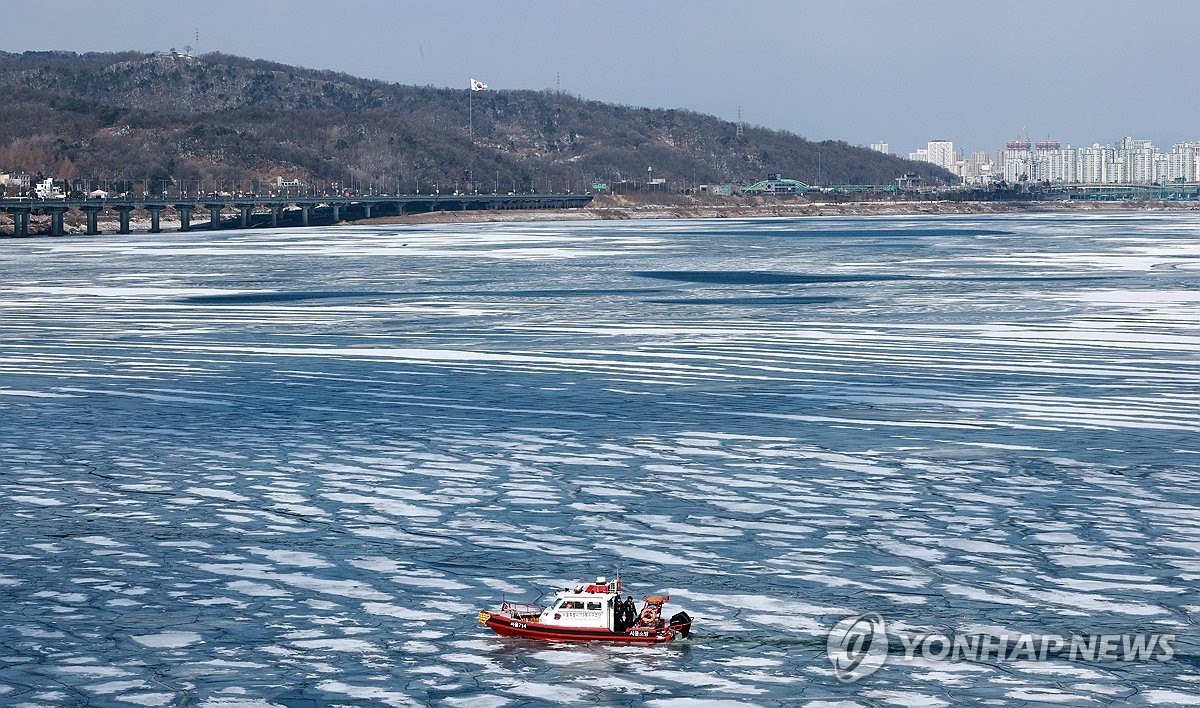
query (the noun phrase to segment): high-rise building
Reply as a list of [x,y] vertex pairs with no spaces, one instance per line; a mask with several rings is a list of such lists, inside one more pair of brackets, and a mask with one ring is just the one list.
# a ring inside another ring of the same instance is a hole
[[994,173],[995,167],[988,153],[981,151],[971,152],[970,158],[963,160],[963,168],[962,175],[964,183],[973,184],[986,184],[998,178]]
[[1068,145],[1064,150],[1058,140],[1046,139],[1037,141],[1034,145],[1036,149],[1032,157],[1031,179],[1038,181],[1062,184],[1069,184],[1077,181],[1077,156],[1075,151]]
[[1044,141],[1038,141],[1039,148],[1035,154],[1033,168],[1033,178],[1040,181],[1062,184],[1071,184],[1078,181],[1078,161],[1076,151],[1069,146],[1060,149],[1058,142]]
[[932,140],[927,143],[927,161],[949,170],[953,169],[957,160],[952,141],[948,140]]
[[871,150],[885,154],[890,154],[890,148],[889,143],[880,141],[882,142],[873,143],[869,146]]
[[1149,184],[1155,181],[1155,156],[1159,151],[1150,140],[1136,139],[1127,136],[1122,141],[1120,146],[1117,150],[1117,161],[1123,164],[1123,177],[1122,182],[1137,184]]
[[1157,184],[1170,182],[1173,178],[1171,175],[1171,153],[1156,152],[1153,156],[1153,168],[1152,181]]
[[1122,141],[1118,149],[1129,151],[1138,150],[1151,150],[1155,148],[1151,140],[1145,139],[1136,139],[1127,136]]
[[1185,149],[1190,149],[1192,155],[1191,166],[1192,168],[1190,173],[1185,174],[1186,181],[1193,182],[1200,182],[1200,141],[1191,141],[1179,144]]
[[927,149],[923,148],[918,148],[915,152],[909,153],[909,159],[915,161],[920,161],[929,162],[929,154]]
[[1023,182],[1032,178],[1032,154],[1030,150],[1032,145],[1028,138],[1017,138],[1008,142],[1005,149],[998,152],[997,159],[998,166],[1002,171],[1003,179],[1008,182]]
[[1113,160],[1106,165],[1104,183],[1109,184],[1125,184],[1129,183],[1129,175],[1126,163],[1119,156],[1115,156]]
[[1090,147],[1083,147],[1078,150],[1078,182],[1092,184],[1101,184],[1108,181],[1107,176],[1110,166],[1115,162],[1115,151],[1111,147],[1094,144]]
[[1200,150],[1200,142],[1185,142],[1174,145],[1171,152],[1166,154],[1166,164],[1163,174],[1157,175],[1160,182],[1183,181],[1187,182],[1196,181],[1200,175],[1200,160],[1198,154]]

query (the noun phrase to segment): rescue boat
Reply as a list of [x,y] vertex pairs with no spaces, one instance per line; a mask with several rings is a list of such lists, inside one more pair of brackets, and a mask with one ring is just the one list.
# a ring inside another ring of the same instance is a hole
[[648,595],[643,597],[641,609],[637,608],[631,596],[621,600],[621,578],[610,581],[602,576],[592,583],[556,592],[549,606],[504,601],[499,610],[478,612],[478,622],[500,635],[552,641],[598,641],[651,644],[689,637],[692,619],[686,612],[678,612],[668,620],[664,619],[664,605],[670,600],[668,595]]

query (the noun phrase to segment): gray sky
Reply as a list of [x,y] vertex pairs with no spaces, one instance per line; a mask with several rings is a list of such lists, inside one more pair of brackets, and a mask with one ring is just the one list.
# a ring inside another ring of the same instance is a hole
[[1128,1],[1124,0],[754,0],[591,0],[508,0],[504,2],[440,0],[135,0],[35,2],[0,0],[0,50],[64,49],[77,51],[160,50],[184,45],[409,84],[464,87],[472,75],[496,89],[554,88],[558,76],[563,90],[585,98],[643,106],[687,108],[735,120],[740,105],[747,123],[792,131],[811,139],[841,139],[863,145],[883,139],[902,155],[934,138],[951,139],[960,148],[993,150],[1023,131],[1035,139],[1050,136],[1074,145],[1114,142],[1126,135],[1149,138],[1167,150],[1175,141],[1200,139],[1200,92],[1195,88],[1200,30],[1200,3],[1193,0]]

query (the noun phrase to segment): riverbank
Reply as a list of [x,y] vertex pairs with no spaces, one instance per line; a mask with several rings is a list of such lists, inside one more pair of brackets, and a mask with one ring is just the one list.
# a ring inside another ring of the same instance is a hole
[[716,218],[793,218],[813,216],[887,216],[1107,212],[1162,211],[1200,211],[1200,202],[1097,202],[1091,201],[991,202],[919,201],[818,202],[771,200],[734,204],[712,201],[666,204],[639,203],[617,197],[600,197],[586,208],[574,209],[523,211],[445,211],[373,218],[354,222],[358,224],[397,224],[550,221]]

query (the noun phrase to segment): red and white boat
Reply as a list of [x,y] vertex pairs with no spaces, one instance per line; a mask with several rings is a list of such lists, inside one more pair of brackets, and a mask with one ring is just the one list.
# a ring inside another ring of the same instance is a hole
[[647,644],[670,641],[678,636],[684,638],[689,637],[692,620],[686,612],[679,612],[665,620],[663,608],[670,598],[665,595],[649,595],[644,597],[639,611],[630,595],[622,601],[620,578],[609,582],[601,576],[593,583],[565,589],[556,593],[549,606],[504,602],[498,611],[480,611],[477,620],[499,635],[554,641],[600,641]]

